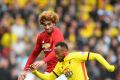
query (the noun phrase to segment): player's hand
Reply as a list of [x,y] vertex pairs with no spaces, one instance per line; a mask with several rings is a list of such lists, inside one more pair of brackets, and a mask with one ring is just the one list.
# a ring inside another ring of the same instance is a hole
[[115,66],[113,65],[112,64],[109,68],[110,73],[111,72],[115,71]]
[[24,80],[26,77],[27,71],[23,71],[19,77],[18,76],[18,80]]
[[35,70],[36,69],[35,65],[32,64],[28,66],[27,70],[29,70],[31,72]]
[[39,67],[43,66],[45,63],[42,59],[41,61],[37,61],[32,64],[32,66],[36,69]]

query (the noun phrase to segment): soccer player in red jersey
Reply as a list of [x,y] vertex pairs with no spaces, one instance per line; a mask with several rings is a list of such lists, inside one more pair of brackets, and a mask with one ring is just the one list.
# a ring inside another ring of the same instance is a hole
[[[18,80],[23,79],[21,80],[25,79],[27,71],[27,67],[32,64],[36,66],[36,68],[37,68],[43,65],[43,64],[47,63],[47,70],[45,71],[50,72],[54,69],[54,68],[57,62],[56,56],[55,55],[54,48],[56,44],[57,43],[65,40],[64,39],[64,38],[62,34],[58,28],[56,27],[56,23],[57,23],[59,19],[57,14],[55,12],[51,11],[44,11],[39,17],[39,23],[43,26],[44,30],[44,31],[38,34],[36,44],[32,52],[29,57],[25,66],[24,70],[18,78]],[[45,58],[43,60],[34,62],[37,57],[42,50],[45,54]]]

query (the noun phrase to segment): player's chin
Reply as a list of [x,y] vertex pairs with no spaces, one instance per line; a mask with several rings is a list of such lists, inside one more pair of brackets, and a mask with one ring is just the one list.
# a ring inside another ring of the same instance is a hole
[[50,30],[46,30],[47,33],[50,34],[53,32]]

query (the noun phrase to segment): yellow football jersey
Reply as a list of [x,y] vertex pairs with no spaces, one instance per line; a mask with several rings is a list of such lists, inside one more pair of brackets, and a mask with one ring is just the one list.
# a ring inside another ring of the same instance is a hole
[[90,60],[96,60],[100,63],[108,70],[111,72],[113,72],[115,69],[116,68],[112,65],[111,65],[99,54],[88,52],[90,53],[86,52],[74,52],[72,53],[71,53],[65,57],[63,62],[58,62],[53,71],[54,72],[52,72],[49,74],[43,74],[39,72],[36,70],[32,71],[33,75],[34,73],[35,75],[43,80],[55,80],[55,78],[56,78],[62,74],[66,74],[64,75],[66,76],[68,80],[89,80],[86,69],[85,65],[85,61]]
[[88,57],[87,53],[86,56],[84,53],[80,52],[73,52],[75,53],[70,53],[66,58],[65,56],[64,62],[58,62],[58,63],[55,68],[54,71],[57,75],[65,74],[65,75],[68,79],[69,80],[88,80],[88,77],[85,65],[85,60],[87,60],[87,55]]

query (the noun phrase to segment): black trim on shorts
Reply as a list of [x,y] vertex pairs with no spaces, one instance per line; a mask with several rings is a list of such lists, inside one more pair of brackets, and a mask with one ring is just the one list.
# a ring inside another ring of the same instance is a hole
[[53,71],[52,71],[58,79],[59,76]]

